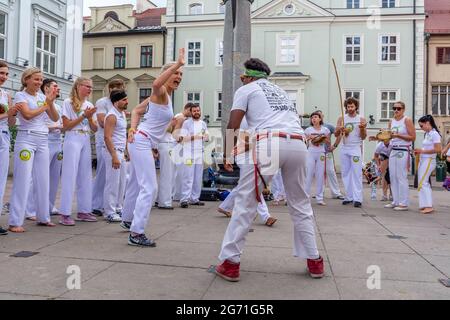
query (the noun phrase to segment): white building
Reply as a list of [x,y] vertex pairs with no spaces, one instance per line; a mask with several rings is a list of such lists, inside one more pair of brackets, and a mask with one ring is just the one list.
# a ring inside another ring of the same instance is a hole
[[20,80],[23,70],[34,65],[42,69],[45,77],[52,78],[58,81],[62,89],[62,100],[68,96],[74,79],[81,75],[82,25],[82,10],[83,0],[0,0],[0,58],[6,61],[10,67],[10,78],[5,88],[13,93],[21,88]]

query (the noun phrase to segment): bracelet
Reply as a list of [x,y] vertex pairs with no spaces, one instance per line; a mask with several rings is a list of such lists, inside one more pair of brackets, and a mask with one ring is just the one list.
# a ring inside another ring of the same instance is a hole
[[333,145],[335,149],[336,148],[339,146],[335,144]]
[[136,133],[136,129],[132,128],[130,128],[128,132],[129,134],[133,133],[134,135]]

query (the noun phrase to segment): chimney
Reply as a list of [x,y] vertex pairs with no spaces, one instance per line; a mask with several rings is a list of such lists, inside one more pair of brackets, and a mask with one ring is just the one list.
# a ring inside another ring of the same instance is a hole
[[148,0],[137,0],[136,5],[136,13],[139,14],[149,9],[157,8],[157,6],[150,1]]

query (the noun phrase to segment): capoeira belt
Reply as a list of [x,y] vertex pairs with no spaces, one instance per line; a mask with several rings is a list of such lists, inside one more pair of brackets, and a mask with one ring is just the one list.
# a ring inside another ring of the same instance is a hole
[[431,165],[432,159],[433,158],[429,158],[429,159],[426,170],[423,175],[420,182],[418,187],[418,191],[422,191],[420,190],[422,189],[425,178],[427,175]]
[[144,132],[140,130],[139,130],[135,133],[138,133],[142,135],[147,138],[149,138],[149,136]]
[[23,130],[19,129],[18,132],[24,132],[30,134],[45,136],[48,136],[48,133],[39,131],[29,130]]
[[8,131],[3,131],[2,129],[1,133],[4,134],[8,134],[10,132]]
[[273,132],[269,133],[257,134],[257,136],[256,140],[259,141],[261,140],[269,137],[269,135],[272,137],[276,137],[289,139],[300,140],[304,140],[303,136],[298,134],[291,134],[280,132]]
[[409,151],[410,146],[408,145],[394,145],[393,147],[392,145],[392,150],[399,151]]

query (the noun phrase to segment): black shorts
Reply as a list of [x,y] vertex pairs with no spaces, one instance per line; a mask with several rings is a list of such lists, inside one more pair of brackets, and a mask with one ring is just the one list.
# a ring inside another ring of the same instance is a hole
[[389,159],[389,157],[388,156],[384,154],[380,154],[379,157],[381,161],[384,161]]
[[390,179],[389,168],[387,168],[385,176],[385,180],[389,185],[390,183]]

